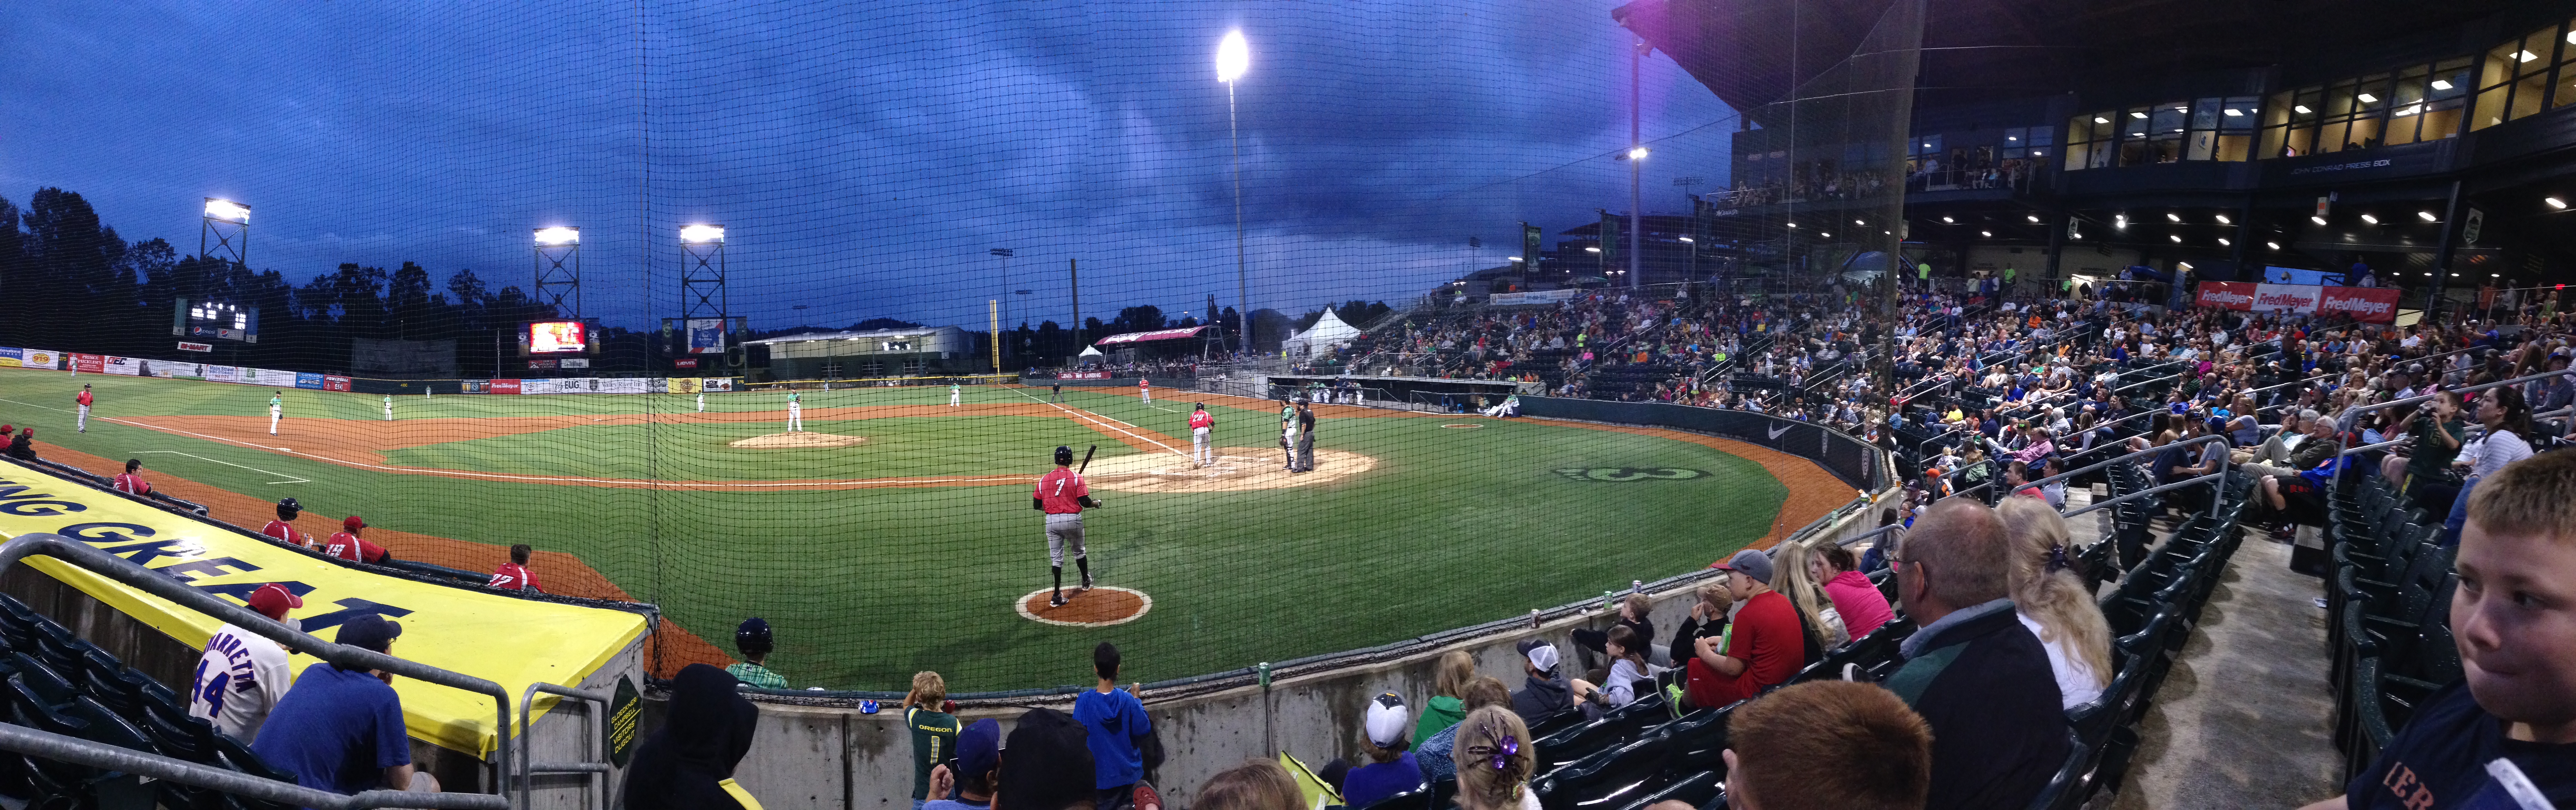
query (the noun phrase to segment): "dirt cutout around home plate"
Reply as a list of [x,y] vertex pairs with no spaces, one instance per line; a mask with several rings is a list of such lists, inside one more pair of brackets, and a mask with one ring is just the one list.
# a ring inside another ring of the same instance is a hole
[[1274,448],[1220,448],[1215,465],[1199,466],[1185,456],[1168,453],[1134,454],[1094,460],[1085,476],[1093,488],[1110,491],[1163,493],[1228,492],[1316,486],[1340,481],[1372,470],[1377,462],[1373,457],[1348,451],[1316,449],[1314,471],[1293,474],[1286,469],[1285,454]]
[[803,431],[766,434],[729,442],[727,446],[754,449],[805,449],[846,447],[861,444],[867,441],[865,437]]

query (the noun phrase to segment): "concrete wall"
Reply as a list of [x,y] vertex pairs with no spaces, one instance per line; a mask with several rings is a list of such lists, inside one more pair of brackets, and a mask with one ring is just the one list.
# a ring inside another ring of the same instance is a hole
[[[1480,674],[1496,677],[1518,691],[1526,677],[1514,645],[1533,636],[1555,642],[1566,665],[1579,660],[1568,639],[1573,628],[1607,629],[1617,618],[1614,610],[1595,609],[1581,616],[1487,634],[1383,662],[1279,678],[1268,688],[1250,685],[1179,697],[1161,696],[1149,689],[1142,696],[1169,755],[1155,785],[1175,807],[1189,807],[1193,791],[1216,773],[1248,760],[1284,750],[1318,769],[1335,757],[1360,761],[1361,713],[1367,700],[1383,690],[1399,693],[1410,706],[1422,707],[1430,698],[1437,658],[1455,648],[1473,654]],[[767,806],[890,810],[907,804],[912,786],[912,750],[899,715],[890,701],[879,714],[867,715],[850,708],[763,704],[757,739],[734,777]],[[1667,634],[1688,616],[1697,579],[1689,579],[1649,594],[1655,605],[1650,614],[1660,634]],[[1070,699],[960,706],[965,721],[998,718],[1006,728],[1032,705],[1071,711]],[[1811,541],[1841,540],[1874,527],[1876,507],[1856,510],[1817,534]]]

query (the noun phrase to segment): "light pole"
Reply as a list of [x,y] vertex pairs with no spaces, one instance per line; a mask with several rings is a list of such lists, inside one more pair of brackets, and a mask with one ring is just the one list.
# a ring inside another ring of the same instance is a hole
[[1235,83],[1248,69],[1250,58],[1248,44],[1240,31],[1229,31],[1220,43],[1216,59],[1218,78],[1227,85],[1228,94],[1230,155],[1232,159],[1238,264],[1238,304],[1242,354],[1248,357],[1253,351],[1253,313],[1249,306],[1242,205],[1241,167],[1235,89]]
[[679,233],[683,252],[682,285],[682,324],[684,331],[694,335],[702,322],[713,319],[719,336],[713,347],[687,346],[687,352],[695,354],[716,353],[724,369],[729,372],[733,366],[729,341],[723,337],[728,332],[730,314],[724,251],[725,227],[717,224],[693,224],[681,228]]
[[[988,250],[989,254],[1001,259],[1002,277],[1002,289],[1006,292],[1011,290],[1010,260],[1014,254],[1013,248],[993,248]],[[992,338],[996,346],[1000,346],[1003,338],[998,321]],[[998,320],[1007,321],[1007,313],[1001,313]],[[1000,300],[1013,300],[1008,297]],[[995,371],[999,372],[998,363]]]
[[1631,200],[1629,220],[1629,249],[1627,253],[1627,286],[1633,288],[1641,285],[1642,217],[1641,189],[1642,163],[1648,152],[1641,144],[1641,62],[1643,54],[1651,47],[1639,40],[1631,48],[1631,86],[1630,90],[1631,146],[1628,156],[1631,167]]
[[[579,253],[580,239],[578,227],[557,226],[537,229],[533,232],[535,276],[534,287],[537,303],[552,305],[558,314],[568,314],[572,320],[581,320],[580,259]],[[563,311],[567,296],[571,304],[569,314]]]

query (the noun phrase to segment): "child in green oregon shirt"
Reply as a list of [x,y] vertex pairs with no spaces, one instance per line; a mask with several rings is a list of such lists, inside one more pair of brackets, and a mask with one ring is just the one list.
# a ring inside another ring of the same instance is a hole
[[920,810],[928,799],[948,796],[928,797],[931,772],[935,767],[955,757],[955,747],[962,725],[954,715],[942,712],[947,693],[943,678],[937,672],[923,671],[913,675],[911,689],[902,702],[903,718],[912,741],[914,780],[911,796],[913,810]]

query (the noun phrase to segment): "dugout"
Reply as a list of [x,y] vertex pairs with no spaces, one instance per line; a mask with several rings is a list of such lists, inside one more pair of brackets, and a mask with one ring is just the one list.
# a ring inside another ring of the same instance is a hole
[[1544,384],[1503,380],[1472,380],[1420,377],[1352,375],[1275,375],[1269,375],[1268,399],[1285,400],[1302,390],[1320,387],[1329,392],[1339,392],[1355,386],[1365,395],[1367,404],[1402,404],[1441,410],[1480,407],[1476,404],[1481,398],[1486,408],[1513,394],[1532,395],[1544,393]]

